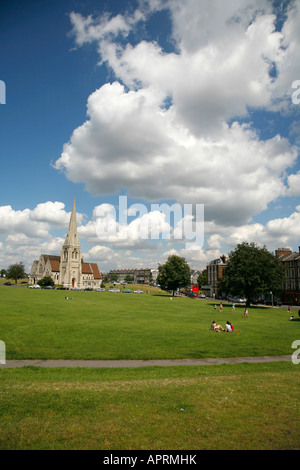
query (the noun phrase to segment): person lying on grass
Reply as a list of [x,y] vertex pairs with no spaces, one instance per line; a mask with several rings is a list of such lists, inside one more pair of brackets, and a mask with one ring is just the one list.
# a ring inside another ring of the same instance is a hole
[[220,325],[217,325],[214,319],[211,325],[211,329],[217,332],[220,332],[221,330],[224,331],[226,330]]

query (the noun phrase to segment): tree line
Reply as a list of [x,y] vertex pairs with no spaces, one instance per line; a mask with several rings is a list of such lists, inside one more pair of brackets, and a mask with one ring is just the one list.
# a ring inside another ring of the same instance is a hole
[[[273,253],[269,252],[265,246],[261,247],[254,243],[243,242],[228,254],[226,265],[223,270],[222,277],[218,284],[220,289],[225,295],[229,295],[244,297],[247,299],[247,304],[250,304],[250,300],[267,292],[271,292],[276,295],[281,295],[284,283],[284,269],[282,264],[279,260]],[[175,292],[178,289],[188,287],[191,283],[191,270],[185,259],[175,255],[171,255],[165,264],[159,265],[157,281],[163,289]],[[199,286],[207,284],[207,273],[204,269],[198,277],[197,281]]]

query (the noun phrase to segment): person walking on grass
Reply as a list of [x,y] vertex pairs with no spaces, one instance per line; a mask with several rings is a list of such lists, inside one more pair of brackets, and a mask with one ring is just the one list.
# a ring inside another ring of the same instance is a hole
[[223,306],[221,302],[220,304],[220,312],[224,311],[223,310]]
[[246,307],[244,314],[244,319],[245,317],[248,318],[248,308]]

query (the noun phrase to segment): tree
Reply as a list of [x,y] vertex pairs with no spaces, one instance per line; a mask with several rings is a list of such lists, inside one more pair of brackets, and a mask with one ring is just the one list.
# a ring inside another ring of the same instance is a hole
[[117,282],[118,280],[118,274],[114,273],[110,274],[109,275],[110,282]]
[[197,279],[197,283],[200,288],[201,288],[202,284],[203,286],[207,285],[207,269],[204,269],[199,275]]
[[127,274],[124,279],[124,281],[128,283],[128,282],[132,282],[134,281],[134,277],[128,274]]
[[0,273],[1,277],[7,277],[7,270],[3,269],[1,269]]
[[20,263],[13,264],[8,267],[7,274],[7,278],[10,279],[14,279],[16,284],[18,279],[21,279],[26,277],[25,268],[23,263],[22,262],[18,262]]
[[158,266],[158,272],[157,281],[163,289],[168,290],[173,290],[173,296],[175,291],[179,288],[189,286],[191,283],[191,273],[190,268],[185,259],[180,257],[176,255],[170,255],[166,263]]
[[250,305],[250,299],[264,293],[268,292],[278,293],[282,291],[284,276],[284,270],[282,265],[276,256],[268,251],[266,247],[260,248],[254,243],[243,242],[237,245],[236,249],[229,253],[226,267],[223,270],[223,275],[220,284],[221,290],[227,294],[246,297],[247,301],[247,305]]
[[44,277],[36,283],[42,287],[48,286],[52,286],[52,288],[55,284],[52,278],[53,277],[47,276]]

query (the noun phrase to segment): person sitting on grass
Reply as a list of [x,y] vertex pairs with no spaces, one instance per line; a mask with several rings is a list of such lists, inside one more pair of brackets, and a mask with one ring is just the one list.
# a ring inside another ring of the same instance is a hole
[[226,332],[230,332],[234,331],[232,329],[231,323],[228,321],[227,321],[225,326]]
[[221,325],[217,325],[215,321],[214,319],[211,325],[211,329],[217,332],[220,332],[220,330],[225,331],[225,330]]

